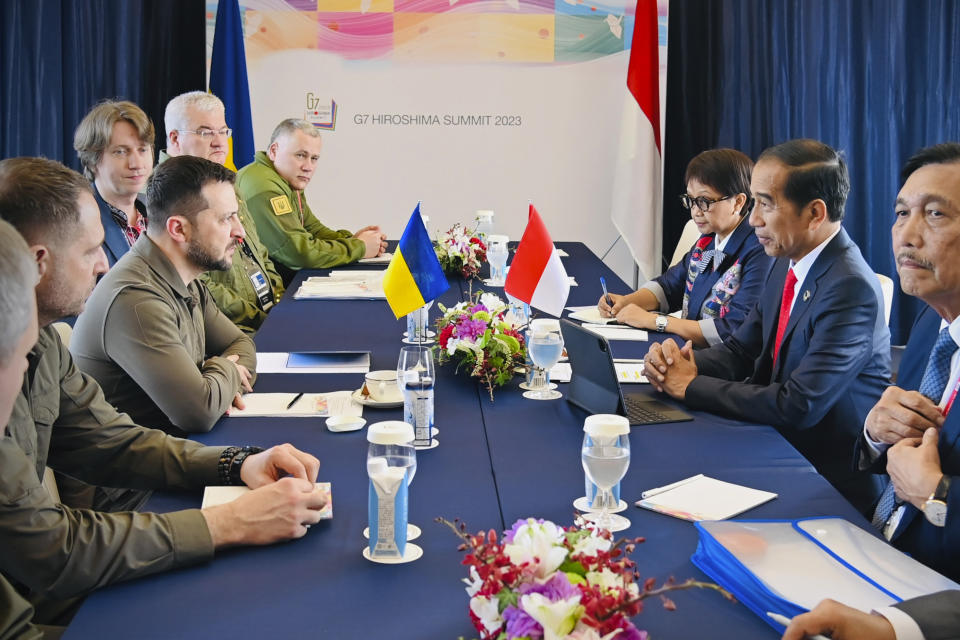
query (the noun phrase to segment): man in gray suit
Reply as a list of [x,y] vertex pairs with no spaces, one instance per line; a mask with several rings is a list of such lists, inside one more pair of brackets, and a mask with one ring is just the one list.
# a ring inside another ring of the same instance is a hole
[[960,591],[952,589],[904,601],[868,614],[828,599],[823,601],[808,613],[795,617],[784,633],[782,640],[799,640],[817,634],[828,634],[834,640],[947,640],[960,637]]

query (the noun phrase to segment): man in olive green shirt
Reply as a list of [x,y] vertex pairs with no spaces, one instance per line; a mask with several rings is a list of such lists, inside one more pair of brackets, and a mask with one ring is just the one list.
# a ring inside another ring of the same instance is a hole
[[197,279],[206,270],[228,270],[244,231],[237,218],[238,205],[233,186],[235,173],[202,157],[184,156],[169,159],[157,168],[147,187],[147,231],[100,281],[75,326],[70,348],[78,367],[99,382],[108,401],[137,422],[162,428],[176,435],[209,431],[232,405],[242,407],[241,392],[252,390],[256,366],[254,342],[219,311],[208,290]]
[[[9,397],[14,397],[5,435],[0,441],[0,575],[45,605],[84,594],[100,586],[210,559],[217,548],[241,544],[265,544],[303,536],[310,525],[318,521],[324,498],[313,486],[320,465],[315,457],[284,444],[261,452],[251,447],[207,447],[136,425],[104,400],[98,383],[78,370],[51,323],[57,318],[80,313],[99,275],[107,270],[99,211],[87,181],[77,173],[56,162],[38,158],[17,158],[0,161],[0,218],[13,224],[26,240],[34,263],[27,272],[41,275],[36,288],[36,325],[40,327],[36,346],[28,338],[22,345],[30,354],[0,366],[0,411],[10,411]],[[88,482],[116,487],[196,489],[209,484],[245,484],[254,490],[229,504],[164,514],[99,512],[56,504],[41,481],[46,464]],[[9,290],[9,281],[30,281],[0,265],[0,299]],[[0,309],[5,321],[0,336],[18,323]],[[32,304],[29,297],[18,304],[25,308]],[[11,245],[0,237],[0,248]]]
[[386,247],[386,238],[377,226],[368,226],[356,232],[329,229],[315,217],[305,199],[304,190],[311,180],[320,154],[321,140],[319,131],[305,120],[288,119],[281,122],[273,132],[267,152],[257,152],[254,162],[238,171],[237,188],[256,224],[259,235],[286,282],[290,281],[297,270],[304,268],[329,268],[382,254]]
[[[245,232],[245,238],[236,240],[238,246],[229,270],[204,272],[199,278],[206,285],[221,311],[242,330],[248,333],[254,333],[265,320],[267,313],[280,299],[284,292],[283,281],[258,236],[255,224],[247,211],[243,200],[239,199],[238,217]],[[160,152],[160,164],[170,157],[185,155],[203,157],[232,169],[232,158],[228,159],[230,130],[225,122],[225,109],[221,100],[212,94],[200,90],[179,95],[168,103],[165,113],[165,124],[167,132],[167,149]]]

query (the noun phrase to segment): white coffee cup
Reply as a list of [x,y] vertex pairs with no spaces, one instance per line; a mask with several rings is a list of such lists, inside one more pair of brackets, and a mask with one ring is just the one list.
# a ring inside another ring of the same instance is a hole
[[396,401],[399,395],[399,390],[397,384],[397,374],[396,370],[379,370],[368,372],[365,376],[365,385],[370,398],[375,401],[379,402]]

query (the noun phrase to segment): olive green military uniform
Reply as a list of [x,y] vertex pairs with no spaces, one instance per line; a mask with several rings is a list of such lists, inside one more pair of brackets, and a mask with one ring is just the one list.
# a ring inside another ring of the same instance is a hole
[[43,640],[43,633],[30,622],[34,611],[29,603],[21,597],[6,580],[0,577],[0,640]]
[[[240,244],[233,256],[231,268],[226,271],[209,271],[200,276],[201,281],[206,285],[220,310],[243,331],[253,334],[265,320],[270,307],[261,303],[250,277],[250,272],[259,270],[266,279],[270,287],[269,295],[271,304],[277,304],[284,293],[284,283],[266,249],[260,241],[256,226],[247,210],[245,203],[238,192],[239,209],[238,216],[246,234],[245,241],[246,249]],[[158,164],[162,163],[171,156],[161,150]]]
[[70,347],[79,368],[99,382],[108,401],[131,416],[135,422],[163,429],[175,434],[209,431],[231,406],[236,394],[241,391],[242,379],[237,367],[226,357],[232,355],[255,376],[256,358],[253,341],[220,312],[205,286],[195,279],[187,286],[168,258],[146,233],[130,249],[98,283],[76,323]]
[[0,570],[8,580],[45,599],[60,600],[80,595],[107,584],[212,559],[214,547],[205,519],[198,509],[161,514],[127,512],[105,513],[70,508],[54,502],[41,481],[45,465],[94,485],[140,489],[171,488],[193,489],[219,483],[218,460],[224,448],[205,446],[139,426],[106,402],[98,384],[78,370],[55,330],[48,326],[40,330],[39,340],[29,356],[29,366],[4,437],[0,437]]
[[259,237],[287,282],[297,270],[304,268],[329,268],[356,261],[364,256],[365,246],[362,240],[353,237],[349,230],[330,230],[316,218],[306,202],[303,192],[294,190],[277,172],[272,162],[264,152],[257,152],[254,162],[239,170],[236,184],[237,190],[256,224]]

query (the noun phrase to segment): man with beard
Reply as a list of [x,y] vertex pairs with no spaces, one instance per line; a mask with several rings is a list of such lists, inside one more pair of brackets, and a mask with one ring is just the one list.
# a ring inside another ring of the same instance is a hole
[[136,423],[158,426],[176,435],[208,431],[232,405],[242,407],[241,391],[251,391],[255,373],[255,348],[252,340],[221,313],[209,292],[197,279],[205,270],[228,270],[244,230],[237,217],[238,204],[234,191],[235,173],[202,157],[183,156],[166,161],[156,170],[147,187],[147,231],[99,283],[77,322],[70,349],[80,369],[100,382],[108,402],[130,415]]

